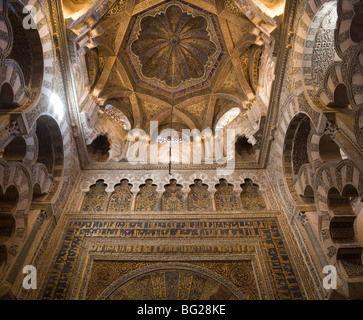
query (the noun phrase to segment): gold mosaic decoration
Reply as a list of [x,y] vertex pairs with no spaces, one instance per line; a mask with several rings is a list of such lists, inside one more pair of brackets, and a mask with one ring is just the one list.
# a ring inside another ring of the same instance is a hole
[[91,186],[89,192],[87,192],[84,198],[82,206],[81,211],[88,212],[100,212],[105,210],[106,203],[107,199],[107,193],[105,190],[107,186],[104,182],[104,180],[100,180],[96,182],[96,184]]
[[[165,271],[157,271],[146,273],[132,279],[115,290],[109,297],[110,300],[141,300],[145,299],[150,300],[155,300],[161,297],[170,300],[227,300],[236,298],[229,290],[215,280],[197,272],[185,270],[174,269]],[[108,261],[94,261],[87,290],[86,299],[91,300],[97,299],[101,293],[116,281],[131,272],[149,265],[154,265],[158,262]],[[188,262],[188,263],[208,269],[220,275],[237,287],[247,298],[255,300],[259,299],[257,286],[251,261],[240,261],[218,262],[200,261],[198,262]],[[161,281],[161,285],[155,286],[157,280]],[[202,285],[195,287],[198,282]]]
[[148,211],[156,211],[158,207],[158,194],[156,190],[157,186],[152,184],[153,180],[149,179],[145,181],[145,184],[140,186],[140,191],[136,197],[135,211],[139,211],[143,212]]
[[[242,255],[257,256],[262,260],[269,272],[275,299],[304,299],[304,292],[300,287],[297,274],[292,264],[277,217],[272,217],[230,219],[214,221],[203,221],[196,219],[191,221],[181,220],[144,221],[140,220],[124,220],[80,219],[75,218],[68,221],[63,241],[55,257],[55,262],[51,267],[40,298],[44,300],[63,299],[69,297],[72,278],[76,277],[74,273],[77,261],[84,266],[84,262],[80,254],[84,249],[85,241],[92,241],[89,245],[88,256],[97,255],[98,259],[107,260],[111,257],[131,256],[138,255],[140,261],[144,257],[152,255],[155,261],[168,257],[170,262],[173,256],[184,257],[183,262],[189,257],[199,256],[201,260],[205,256],[217,255],[221,256]],[[212,270],[229,279],[237,286],[243,283],[253,285],[253,278],[249,272],[236,267],[235,271],[230,273],[223,265],[215,265]],[[106,272],[99,272],[99,277],[107,288],[111,282],[111,275]],[[257,254],[255,244],[243,244],[243,240],[253,239],[261,243],[262,254]],[[207,242],[203,244],[182,243],[178,242],[191,239],[202,239]],[[147,240],[173,240],[166,244],[156,244]],[[223,239],[232,239],[241,243],[228,244],[219,242]],[[98,243],[101,239],[118,241],[111,243]],[[134,244],[129,242],[134,240],[143,240],[143,245],[139,242]],[[253,290],[245,296],[251,298],[255,297],[250,293],[257,291]],[[124,274],[132,270],[132,268],[126,267]]]
[[182,190],[182,185],[177,184],[177,182],[174,178],[170,182],[170,184],[165,186],[166,190],[162,196],[162,211],[183,211],[184,209],[184,196]]
[[119,14],[125,11],[126,4],[126,0],[116,0],[116,1],[107,13],[106,12],[105,18],[111,17]]
[[233,185],[228,183],[225,179],[220,180],[220,184],[216,185],[217,192],[215,194],[215,199],[216,209],[219,211],[223,211],[227,212],[236,211],[240,210],[237,196],[234,192],[233,189]]
[[248,179],[246,179],[244,184],[240,185],[243,189],[242,193],[241,194],[241,199],[242,205],[245,210],[264,210],[266,209],[266,205],[264,200],[259,190],[259,186],[256,184],[254,184],[252,180]]
[[118,212],[131,211],[131,210],[133,195],[131,191],[132,185],[133,184],[129,184],[129,181],[125,179],[126,180],[122,180],[120,184],[116,185],[114,191],[111,196],[108,208],[108,211],[113,212]]
[[197,179],[198,180],[195,180],[194,184],[190,186],[191,190],[191,191],[188,196],[188,209],[191,211],[208,211],[212,210],[212,206],[211,199],[210,195],[208,191],[208,187],[205,183],[204,185],[201,180]]

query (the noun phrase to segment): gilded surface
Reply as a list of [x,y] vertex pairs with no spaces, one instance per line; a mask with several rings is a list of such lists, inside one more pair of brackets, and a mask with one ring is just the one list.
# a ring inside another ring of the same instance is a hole
[[264,200],[260,192],[259,193],[259,189],[258,185],[254,184],[251,179],[246,179],[246,183],[241,185],[243,189],[241,196],[242,205],[245,210],[264,210],[266,209],[266,205]]
[[135,211],[143,211],[141,212],[150,211],[156,211],[158,207],[158,194],[156,190],[157,186],[152,184],[153,180],[146,180],[144,185],[140,186],[140,191],[137,196],[136,198],[136,202]]
[[[175,240],[180,239],[202,239],[210,241],[219,241],[223,239],[245,239],[250,238],[261,241],[263,253],[260,258],[264,259],[271,274],[271,279],[277,299],[300,299],[304,297],[299,285],[297,276],[291,263],[289,255],[284,243],[277,218],[255,218],[220,221],[126,221],[104,221],[93,219],[86,221],[73,220],[69,221],[67,230],[53,266],[50,270],[48,281],[42,293],[42,299],[66,299],[78,257],[86,240],[99,241],[103,239],[116,239],[123,240],[142,239],[146,245],[97,245],[97,242],[89,248],[89,254],[103,254],[105,258],[125,254],[131,255],[138,254],[140,258],[145,254],[161,258],[168,255],[172,257],[181,256],[185,257],[199,255],[240,254],[244,252],[253,253],[253,247],[237,245],[226,246],[222,244],[209,245],[176,245]],[[167,240],[167,239],[174,241],[170,246],[148,245],[147,241],[152,239]],[[235,271],[235,282],[239,280],[240,275]]]
[[[169,0],[132,16],[122,44],[121,49],[118,55],[120,59],[127,67],[128,72],[140,89],[151,93],[155,96],[168,99],[175,98],[186,98],[211,87],[215,82],[217,77],[227,60],[228,56],[224,39],[217,16],[198,7],[187,3],[183,1],[179,1],[175,4]],[[173,73],[173,66],[178,69]]]
[[81,211],[96,212],[104,211],[105,209],[107,198],[107,194],[105,190],[107,186],[108,185],[104,184],[103,180],[99,180],[101,181],[97,181],[95,185],[91,186],[89,192],[86,193],[85,197],[83,202]]
[[[172,300],[222,300],[237,299],[235,295],[231,292],[225,286],[214,279],[204,274],[199,273],[194,270],[183,270],[173,269],[146,272],[141,274],[122,284],[114,291],[109,295],[108,299],[127,300],[133,299],[138,300],[146,299],[151,300],[163,299]],[[132,271],[137,270],[149,265],[154,265],[158,262],[108,261],[94,261],[87,290],[86,300],[92,300],[97,299],[101,293],[113,283],[128,274]],[[220,275],[237,287],[248,299],[259,300],[257,288],[251,261],[222,262],[198,261],[191,264],[208,269]],[[158,275],[162,285],[154,286]]]
[[196,17],[183,11],[181,7],[177,5],[170,5],[164,12],[160,12],[154,16],[145,16],[140,23],[140,30],[138,34],[138,38],[131,44],[131,51],[137,55],[142,66],[142,74],[148,78],[155,78],[166,83],[168,86],[173,88],[190,79],[199,79],[203,77],[205,73],[205,65],[216,52],[218,47],[212,42],[207,28],[208,24],[206,19],[200,15]]
[[128,180],[122,180],[121,183],[115,186],[115,189],[111,196],[110,201],[108,207],[108,211],[111,212],[120,212],[129,211],[131,210],[133,195],[131,191],[132,185],[128,183]]
[[215,197],[216,209],[219,211],[236,211],[240,210],[237,196],[234,192],[233,189],[233,185],[229,184],[226,180],[221,180],[220,184],[216,185],[217,192],[215,193]]
[[208,187],[207,185],[202,183],[202,181],[198,179],[199,180],[195,180],[195,184],[194,184],[190,186],[191,190],[191,191],[188,196],[188,209],[191,211],[208,211],[212,209],[211,197],[210,196],[209,192],[207,191]]
[[177,184],[177,181],[174,179],[170,181],[170,184],[165,186],[166,190],[162,196],[162,211],[183,211],[184,209],[184,196],[182,190],[182,185]]

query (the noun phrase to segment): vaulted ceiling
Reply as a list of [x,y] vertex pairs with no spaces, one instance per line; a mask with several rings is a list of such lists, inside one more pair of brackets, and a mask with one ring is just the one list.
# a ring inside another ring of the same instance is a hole
[[[182,1],[162,0],[134,0],[98,1],[90,5],[89,1],[80,1],[65,0],[64,5],[72,42],[77,59],[83,58],[86,64],[78,71],[79,79],[85,79],[83,88],[78,88],[80,104],[84,106],[82,111],[88,112],[89,122],[100,123],[93,115],[107,113],[105,107],[111,106],[120,111],[119,123],[121,118],[127,118],[132,128],[148,129],[151,121],[158,121],[161,128],[173,122],[174,129],[182,128],[201,129],[210,128],[214,130],[219,119],[230,109],[237,108],[241,110],[240,118],[246,118],[250,121],[240,122],[248,125],[250,134],[258,130],[261,117],[267,113],[269,92],[274,64],[268,64],[268,59],[272,59],[274,40],[271,34],[278,26],[277,22],[270,17],[275,15],[272,9],[280,7],[282,1],[258,1],[258,7],[253,0],[188,0]],[[82,101],[86,91],[96,104],[98,112],[92,114],[88,109],[91,103]],[[106,124],[107,118],[103,117],[103,125],[111,129],[116,123]]]

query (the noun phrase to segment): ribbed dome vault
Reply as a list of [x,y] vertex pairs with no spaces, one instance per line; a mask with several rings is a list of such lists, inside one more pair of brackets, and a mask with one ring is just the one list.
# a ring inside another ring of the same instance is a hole
[[[210,32],[207,29],[208,25],[207,20],[201,16],[194,16],[184,11],[177,5],[170,5],[165,11],[153,16],[147,16],[142,19],[140,24],[141,26],[138,38],[132,43],[131,48],[132,52],[138,57],[142,67],[142,72],[145,77],[151,78],[155,78],[161,81],[165,81],[168,86],[175,87],[179,85],[183,82],[190,79],[198,79],[204,76],[205,72],[205,67],[209,60],[217,51],[217,47],[211,40]],[[174,81],[172,75],[175,74]]]

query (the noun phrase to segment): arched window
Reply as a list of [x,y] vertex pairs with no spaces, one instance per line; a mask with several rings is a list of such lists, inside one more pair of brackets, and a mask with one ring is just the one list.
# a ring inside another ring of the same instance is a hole
[[221,130],[225,127],[235,119],[241,114],[241,109],[237,107],[235,107],[226,112],[219,120],[216,126],[216,131]]
[[105,110],[106,114],[110,117],[119,125],[125,130],[127,131],[131,130],[131,124],[129,120],[123,112],[117,108],[109,104],[105,106]]

